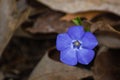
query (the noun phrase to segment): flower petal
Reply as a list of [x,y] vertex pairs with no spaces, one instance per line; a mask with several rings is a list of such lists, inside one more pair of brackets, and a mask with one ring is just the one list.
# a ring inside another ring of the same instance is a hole
[[70,47],[72,40],[67,33],[62,33],[64,34],[60,34],[57,36],[56,45],[57,50],[63,50],[69,47]]
[[61,61],[66,64],[71,65],[76,65],[77,64],[77,60],[76,51],[70,48],[67,48],[69,49],[65,49],[64,51],[61,51],[60,58]]
[[68,29],[68,33],[71,38],[75,40],[80,40],[82,37],[84,33],[84,30],[82,26],[73,26]]
[[78,52],[77,50],[77,55],[78,61],[79,63],[87,65],[88,64],[93,60],[94,56],[94,51],[93,50],[87,49],[82,48],[81,50],[80,48]]
[[84,35],[84,37],[82,39],[82,47],[86,48],[91,49],[95,48],[97,46],[98,42],[95,36],[90,32],[86,32]]

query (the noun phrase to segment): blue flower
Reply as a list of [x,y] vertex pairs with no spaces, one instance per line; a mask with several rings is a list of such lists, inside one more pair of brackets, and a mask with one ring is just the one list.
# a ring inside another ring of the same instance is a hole
[[92,49],[96,47],[98,43],[98,42],[95,36],[90,32],[85,32],[82,26],[74,26],[70,27],[66,33],[59,34],[57,37],[56,44],[57,51],[58,49],[60,52],[60,60],[64,63],[70,65],[76,65],[78,62],[85,65],[89,64],[93,59],[95,54],[93,50]]

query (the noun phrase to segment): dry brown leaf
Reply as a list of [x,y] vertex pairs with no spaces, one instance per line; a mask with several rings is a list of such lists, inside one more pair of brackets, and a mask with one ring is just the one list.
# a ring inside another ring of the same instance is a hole
[[81,12],[95,10],[106,11],[115,13],[120,15],[120,0],[50,0],[52,1],[48,0],[37,0],[40,2],[48,6],[53,9],[58,11],[62,11],[68,13],[72,13]]
[[111,30],[107,31],[108,30],[104,31],[96,31],[95,36],[96,34],[97,40],[98,38],[99,45],[104,46],[108,48],[110,48],[115,49],[120,48],[120,32],[110,31]]
[[97,56],[96,56],[94,65],[93,70],[93,75],[95,80],[119,80],[120,78],[120,61],[119,63],[120,59],[120,53],[119,55],[120,51],[120,47],[119,49],[112,49],[104,50]]
[[89,76],[93,75],[92,74],[92,72],[90,71],[85,69],[72,66],[69,66],[62,63],[54,60],[49,57],[50,52],[51,54],[54,53],[52,54],[60,53],[54,48],[50,50],[49,50],[38,64],[33,71],[28,80],[72,80],[70,79],[75,80],[81,80],[79,79]]
[[17,28],[18,28],[23,21],[26,20],[28,15],[30,11],[30,8],[23,8],[25,9],[18,7],[18,6],[17,2],[14,0],[9,1],[11,0],[1,0],[0,3],[1,4],[0,7],[0,13],[1,11],[0,18],[0,45],[1,43],[0,50],[0,57],[4,49],[8,43],[13,34],[16,29]]
[[37,33],[61,33],[66,31],[68,27],[73,26],[71,25],[75,25],[71,22],[69,22],[58,20],[65,14],[60,12],[49,10],[47,10],[47,11],[43,13],[39,16],[35,22],[35,25],[34,23],[33,27],[26,28],[26,32],[27,31],[34,34]]
[[70,21],[76,17],[83,17],[87,19],[88,20],[90,20],[96,16],[100,14],[105,13],[104,11],[86,11],[88,12],[83,12],[71,14],[67,14],[61,18],[61,20]]

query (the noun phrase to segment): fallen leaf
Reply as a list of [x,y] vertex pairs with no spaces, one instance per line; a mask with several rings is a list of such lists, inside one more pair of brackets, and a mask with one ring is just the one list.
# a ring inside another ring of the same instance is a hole
[[96,16],[90,20],[90,21],[94,23],[94,22],[101,21],[108,24],[112,26],[120,24],[120,15],[118,15],[111,13],[107,12],[109,13],[103,13]]
[[96,31],[95,34],[98,40],[99,44],[99,46],[104,46],[108,48],[112,48],[115,49],[120,48],[120,32],[118,33],[119,32],[107,31]]
[[[0,50],[0,56],[1,56],[3,51],[4,51],[5,48],[12,36],[15,30],[19,27],[21,23],[27,19],[30,12],[30,8],[29,8],[26,6],[25,8],[21,7],[18,7],[18,4],[19,0],[18,2],[14,0],[10,1],[8,0],[4,1],[6,0],[1,0],[0,5],[0,13],[1,11],[0,18],[0,45],[1,43]],[[25,4],[26,3],[21,3],[21,1],[19,5],[23,4],[24,6]]]
[[106,12],[100,11],[89,11],[85,12],[81,12],[72,14],[67,14],[61,18],[61,20],[68,21],[70,21],[76,17],[86,18],[87,20],[91,20],[92,19],[96,16],[100,14],[104,13]]
[[120,78],[120,61],[119,63],[120,59],[120,48],[116,49],[112,49],[108,48],[108,49],[103,51],[98,55],[96,56],[94,65],[93,70],[93,75],[95,80],[119,80]]
[[26,32],[27,31],[34,34],[37,33],[61,33],[66,31],[68,27],[73,26],[71,25],[75,25],[71,22],[69,22],[58,20],[65,14],[63,13],[51,10],[50,10],[48,11],[47,11],[41,14],[37,19],[34,25],[32,26],[34,27],[30,27],[26,28]]
[[92,74],[92,72],[88,70],[85,69],[72,66],[69,66],[54,60],[49,57],[50,52],[51,53],[56,54],[56,52],[59,53],[55,48],[53,48],[48,51],[47,52],[43,58],[38,64],[33,71],[28,80],[72,80],[70,79],[75,80],[81,80],[79,79],[89,76],[93,75]]
[[60,11],[67,13],[74,13],[88,11],[92,11],[90,10],[94,11],[92,10],[106,11],[115,13],[120,15],[120,0],[101,0],[103,1],[99,0],[51,0],[53,1],[45,0],[36,0],[39,1],[39,2],[44,4],[55,10]]

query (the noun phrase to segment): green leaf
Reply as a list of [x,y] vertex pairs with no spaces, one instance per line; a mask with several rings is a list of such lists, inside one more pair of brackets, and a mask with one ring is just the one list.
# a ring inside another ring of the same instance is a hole
[[84,30],[87,32],[90,32],[90,28],[88,27],[87,26]]
[[80,17],[76,17],[76,18],[72,20],[73,23],[77,25],[82,25],[82,19],[81,21]]
[[[73,19],[72,22],[76,25],[82,25],[82,19],[81,21],[80,17],[77,17]],[[90,27],[89,26],[85,26],[84,29],[86,32],[90,32]]]

